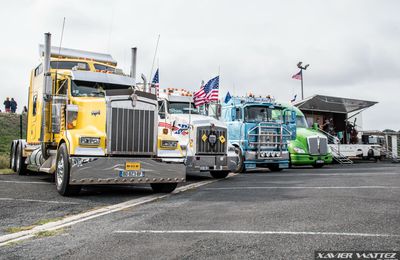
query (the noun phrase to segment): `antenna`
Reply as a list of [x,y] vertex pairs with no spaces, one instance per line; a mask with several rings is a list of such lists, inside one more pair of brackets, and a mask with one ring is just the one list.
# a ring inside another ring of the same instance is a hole
[[157,40],[155,51],[153,58],[152,66],[151,69],[149,79],[150,81],[153,73],[153,72],[155,61],[155,60],[157,53],[159,42],[160,38],[160,34],[159,33]]
[[61,35],[59,49],[59,54],[60,56],[61,49],[63,38],[64,30],[65,26],[65,22],[66,18],[64,16],[63,21]]
[[[58,53],[59,55],[60,56],[62,44],[64,31],[65,26],[65,22],[66,18],[64,16],[63,21],[61,35],[59,47]],[[57,64],[56,71],[58,70],[59,66],[59,62],[55,63]],[[57,72],[56,73],[57,75]]]
[[[59,46],[58,55],[60,56],[62,44],[64,31],[65,26],[65,22],[66,18],[64,16],[63,21],[61,33],[60,42]],[[56,65],[56,71],[55,76],[54,87],[56,90],[57,86],[57,75],[59,67],[60,62],[57,62]],[[57,88],[56,94],[60,90],[62,86],[60,86],[58,90]],[[51,45],[50,47],[50,58],[51,56]]]

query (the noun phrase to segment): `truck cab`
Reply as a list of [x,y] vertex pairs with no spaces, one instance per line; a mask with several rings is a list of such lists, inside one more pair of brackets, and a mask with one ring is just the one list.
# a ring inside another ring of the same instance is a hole
[[[193,98],[190,93],[184,90],[176,89],[167,89],[159,95],[159,132],[167,133],[178,140],[182,153],[181,155],[175,153],[175,160],[181,160],[186,166],[188,172],[209,172],[215,178],[224,178],[232,171],[236,168],[237,158],[233,148],[228,142],[227,131],[226,125],[212,117],[200,113],[194,104]],[[172,157],[171,153],[160,150],[158,155],[165,160]]]
[[309,127],[306,119],[304,115],[297,107],[289,105],[285,106],[292,109],[296,112],[296,118],[297,134],[296,139],[291,141],[289,145],[290,161],[291,165],[297,166],[306,165],[311,165],[316,168],[320,168],[327,164],[332,164],[332,154],[328,144],[328,139],[326,135],[320,132],[318,128]]
[[162,136],[158,134],[157,100],[156,95],[138,90],[136,86],[136,48],[132,48],[132,66],[130,75],[126,75],[116,67],[117,63],[110,55],[79,50],[51,47],[51,34],[45,33],[45,45],[40,47],[40,57],[42,62],[32,71],[29,92],[27,140],[14,140],[11,145],[11,166],[19,175],[24,175],[27,170],[54,174],[57,191],[65,196],[78,194],[83,185],[106,184],[150,184],[155,192],[172,192],[179,182],[185,181],[185,168],[179,164],[167,164],[157,157],[158,143]]
[[266,167],[273,171],[280,171],[285,168],[289,168],[289,163],[288,142],[296,138],[296,117],[295,111],[283,107],[272,98],[238,97],[234,97],[222,106],[222,120],[226,122],[228,129],[228,137],[230,141],[236,148],[239,158],[239,162],[236,171],[241,172],[259,167]]

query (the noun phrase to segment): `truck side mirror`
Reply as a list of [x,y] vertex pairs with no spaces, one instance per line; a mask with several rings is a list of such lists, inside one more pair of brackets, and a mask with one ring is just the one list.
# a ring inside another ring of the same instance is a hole
[[237,110],[233,109],[231,111],[231,121],[235,121],[236,119],[236,111]]
[[291,111],[291,124],[295,124],[296,122],[296,112],[295,111]]
[[221,112],[222,108],[221,104],[216,104],[216,117],[218,120],[221,116]]
[[318,130],[319,128],[318,123],[313,123],[312,129],[313,128],[314,130]]

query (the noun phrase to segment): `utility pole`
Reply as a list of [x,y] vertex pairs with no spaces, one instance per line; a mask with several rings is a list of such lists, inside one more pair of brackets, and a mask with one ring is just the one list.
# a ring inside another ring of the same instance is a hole
[[300,70],[301,80],[301,94],[302,100],[304,99],[304,95],[303,82],[303,70],[306,70],[309,66],[309,64],[308,64],[304,66],[302,66],[302,62],[300,61],[297,65],[297,66]]

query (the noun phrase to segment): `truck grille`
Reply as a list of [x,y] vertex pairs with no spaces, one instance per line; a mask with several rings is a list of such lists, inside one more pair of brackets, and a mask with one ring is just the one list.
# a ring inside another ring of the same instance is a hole
[[[204,142],[203,137],[204,135],[208,137],[211,131],[211,127],[199,127],[197,131],[197,135],[196,139],[197,145],[197,154],[226,154],[227,140],[227,132],[225,128],[220,128],[216,127],[215,130],[216,136],[217,138],[216,143],[213,148],[209,142],[208,138]],[[221,139],[225,142],[221,142],[220,137],[220,136],[224,136]]]
[[324,155],[328,153],[328,147],[327,138],[323,137],[313,136],[315,137],[309,137],[307,138],[308,142],[309,153],[312,155]]
[[154,143],[155,145],[154,124],[155,120],[154,115],[154,111],[148,110],[143,110],[120,108],[113,107],[111,115],[111,133],[109,133],[111,154],[150,155],[154,153]]

